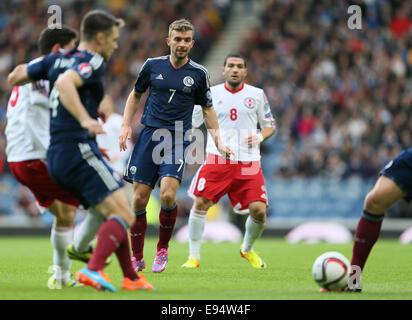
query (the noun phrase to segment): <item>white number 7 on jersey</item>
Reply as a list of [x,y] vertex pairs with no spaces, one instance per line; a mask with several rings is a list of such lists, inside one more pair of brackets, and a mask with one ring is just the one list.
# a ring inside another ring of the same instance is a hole
[[175,89],[169,89],[170,92],[172,92],[170,97],[168,101],[168,103],[170,103],[176,91]]

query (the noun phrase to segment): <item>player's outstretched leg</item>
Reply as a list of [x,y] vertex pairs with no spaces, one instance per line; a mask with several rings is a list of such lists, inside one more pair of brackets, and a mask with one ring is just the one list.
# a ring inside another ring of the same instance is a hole
[[200,263],[200,250],[203,232],[205,227],[207,210],[210,205],[209,203],[203,207],[197,203],[202,202],[203,198],[205,202],[211,202],[208,200],[201,197],[197,197],[195,203],[190,212],[190,215],[188,220],[189,238],[189,257],[187,261],[181,267],[188,268],[194,268],[199,267]]
[[[382,223],[386,210],[399,200],[406,196],[405,192],[401,190],[393,180],[385,176],[387,174],[390,176],[399,176],[399,171],[396,163],[391,166],[387,167],[382,171],[383,175],[380,176],[372,190],[367,195],[364,202],[364,209],[359,220],[355,233],[351,263],[352,268],[351,277],[354,273],[354,266],[356,266],[363,272],[367,259],[374,245],[379,237]],[[358,275],[357,279],[339,292],[362,292],[361,275]],[[326,289],[320,292],[328,292]]]
[[77,279],[83,284],[94,287],[97,291],[104,290],[108,290],[112,292],[116,292],[114,286],[110,284],[110,280],[103,272],[106,260],[112,253],[116,251],[118,247],[124,240],[127,234],[128,224],[121,216],[112,216],[103,224],[99,230],[98,235],[99,240],[90,260],[89,261],[88,266],[79,271],[76,275]]
[[[384,212],[399,200],[406,196],[406,195],[397,185],[393,180],[383,175],[381,175],[372,190],[367,195],[364,202],[364,209],[359,221],[355,232],[352,257],[351,262],[351,266],[358,266],[363,271],[365,264],[370,253],[380,234],[382,222],[384,218]],[[361,290],[361,282],[353,288],[349,288],[347,289]],[[390,167],[385,170],[391,170]]]
[[146,184],[135,182],[133,184],[133,208],[135,216],[135,221],[133,225],[130,230],[130,237],[133,256],[132,257],[132,264],[136,272],[142,271],[145,267],[145,263],[143,255],[145,234],[146,233],[147,225],[146,207],[148,203],[152,191],[152,187]]
[[135,221],[134,215],[129,208],[127,199],[122,189],[119,189],[106,198],[94,208],[108,218],[101,227],[98,232],[98,242],[87,267],[76,273],[77,279],[83,284],[94,287],[98,290],[108,290],[112,292],[116,292],[115,287],[110,283],[110,279],[102,272],[108,257],[115,251],[125,277],[132,281],[140,280],[133,269],[130,259],[130,252],[129,241],[127,233],[129,226],[133,225]]
[[146,280],[144,275],[138,275],[133,266],[131,262],[130,251],[130,246],[128,237],[126,232],[126,234],[119,246],[115,252],[121,267],[124,277],[122,284],[122,290],[154,290],[154,287]]
[[265,224],[266,210],[266,203],[260,201],[252,202],[249,206],[250,214],[246,220],[245,229],[245,233],[242,245],[240,251],[240,256],[248,260],[252,267],[257,268],[266,268],[266,264],[253,248],[255,242],[261,235],[264,229]]
[[146,210],[135,211],[136,220],[134,224],[130,230],[131,243],[132,247],[133,255],[131,259],[133,267],[136,272],[142,271],[145,267],[145,262],[143,257],[144,241],[146,231],[147,227],[147,223]]
[[194,207],[192,207],[188,221],[189,237],[189,257],[187,261],[181,267],[188,268],[194,268],[199,267],[200,263],[200,251],[201,243],[206,221],[206,217],[207,211],[196,210]]
[[[74,240],[73,244],[70,245],[67,250],[67,256],[71,259],[80,261],[86,263],[90,260],[93,250],[92,242],[96,235],[98,230],[105,220],[103,216],[98,212],[90,208],[87,213],[85,218],[81,223],[80,228]],[[113,260],[109,257],[106,262],[106,265],[109,265]]]
[[72,279],[70,271],[71,267],[71,260],[66,255],[66,249],[73,240],[74,228],[73,229],[76,207],[61,202],[56,200],[49,206],[49,210],[56,216],[52,229],[50,238],[53,248],[53,263],[55,267],[54,274],[49,279],[48,283],[50,288],[58,286],[65,287],[77,287],[81,285]]
[[168,252],[169,242],[172,236],[177,217],[178,210],[176,200],[176,195],[180,182],[177,178],[167,176],[162,178],[160,184],[160,195],[161,209],[159,215],[159,239],[157,245],[157,252],[152,267],[152,272],[158,273],[164,271],[167,265],[168,259]]
[[153,263],[152,268],[152,272],[158,273],[163,272],[166,268],[168,260],[168,250],[169,242],[172,236],[177,216],[177,203],[168,208],[162,207],[160,211],[159,218],[159,239],[157,245],[157,249],[156,256]]

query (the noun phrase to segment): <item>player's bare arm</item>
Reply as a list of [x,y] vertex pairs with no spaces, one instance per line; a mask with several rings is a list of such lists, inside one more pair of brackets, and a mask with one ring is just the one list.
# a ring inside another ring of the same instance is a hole
[[235,157],[235,152],[228,147],[221,141],[218,122],[214,107],[203,107],[202,105],[202,110],[203,114],[204,122],[213,139],[218,150],[224,157],[228,159],[232,157],[232,156]]
[[91,136],[95,136],[96,134],[100,134],[105,133],[100,123],[96,120],[91,117],[83,105],[77,90],[83,83],[81,78],[76,71],[72,70],[68,70],[59,77],[55,83],[55,86],[58,91],[60,100],[62,104],[73,116],[81,125],[83,128],[88,130]]
[[252,134],[248,136],[247,141],[246,141],[249,147],[254,147],[258,145],[268,138],[272,136],[275,132],[275,129],[271,127],[264,127],[260,132],[256,134]]
[[12,86],[19,86],[31,82],[31,80],[29,77],[27,70],[27,64],[21,64],[17,66],[16,66],[12,72],[8,75],[8,83]]
[[132,131],[131,124],[134,116],[137,110],[142,94],[143,93],[138,93],[132,90],[128,97],[124,111],[123,119],[120,136],[119,137],[119,141],[120,151],[124,151],[127,150],[127,139],[131,139]]

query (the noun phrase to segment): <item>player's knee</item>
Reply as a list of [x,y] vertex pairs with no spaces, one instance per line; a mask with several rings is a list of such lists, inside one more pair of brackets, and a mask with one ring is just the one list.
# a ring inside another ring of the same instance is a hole
[[76,211],[76,207],[64,204],[60,202],[56,201],[50,206],[49,210],[55,215],[56,219],[56,226],[61,227],[68,227],[73,225],[74,223],[75,215]]
[[74,223],[74,216],[64,215],[58,215],[60,216],[56,216],[56,226],[61,227],[69,227],[73,225]]
[[266,206],[263,202],[262,204],[258,203],[260,204],[253,204],[249,206],[249,208],[250,214],[253,220],[259,223],[265,223],[266,221]]
[[213,204],[212,201],[209,200],[205,198],[198,196],[195,201],[194,206],[195,210],[203,211],[207,211],[211,206]]
[[150,197],[150,192],[148,195],[140,192],[135,192],[133,195],[133,209],[136,211],[145,209]]
[[160,194],[160,201],[162,205],[162,206],[169,207],[170,207],[174,205],[176,201],[176,197],[175,193],[171,190],[163,190]]
[[388,204],[386,204],[383,198],[378,196],[374,190],[373,190],[369,192],[365,198],[364,205],[364,210],[372,214],[381,214],[385,212],[388,208]]

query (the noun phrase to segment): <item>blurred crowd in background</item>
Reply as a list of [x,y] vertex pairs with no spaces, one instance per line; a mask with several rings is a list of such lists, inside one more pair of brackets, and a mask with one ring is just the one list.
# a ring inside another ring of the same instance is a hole
[[[412,5],[407,1],[375,0],[357,1],[308,0],[262,0],[263,9],[258,27],[246,32],[239,50],[247,59],[248,75],[247,82],[265,90],[277,121],[277,136],[266,141],[262,147],[263,154],[276,156],[267,179],[302,177],[320,177],[338,179],[357,177],[364,179],[375,179],[382,168],[403,149],[412,146],[412,107]],[[147,58],[170,53],[165,41],[169,23],[178,18],[187,17],[196,27],[195,44],[190,57],[200,63],[222,34],[229,16],[233,0],[204,1],[200,0],[127,0],[85,1],[81,0],[41,1],[15,0],[0,2],[0,175],[8,170],[5,160],[5,144],[4,131],[7,102],[11,89],[7,83],[7,75],[15,65],[34,58],[38,55],[36,43],[40,31],[47,26],[47,8],[51,3],[61,5],[64,24],[79,29],[82,15],[90,9],[103,8],[126,20],[126,27],[122,30],[118,48],[109,63],[105,83],[106,92],[112,96],[119,113],[123,112],[125,101],[134,84],[139,69]],[[353,3],[362,8],[362,30],[353,30],[348,27],[348,8]],[[137,136],[142,107],[135,119]],[[185,177],[189,180],[192,175],[190,171]]]
[[[412,80],[411,76],[412,56],[412,11],[410,2],[382,0],[354,1],[312,0],[306,1],[268,0],[261,18],[262,25],[247,35],[240,50],[248,58],[249,82],[264,88],[277,117],[279,130],[277,139],[264,144],[269,149],[277,148],[274,144],[284,143],[284,150],[280,153],[279,166],[273,171],[274,176],[289,177],[297,176],[308,177],[320,176],[338,178],[357,176],[364,179],[376,178],[380,170],[404,148],[412,146],[412,107]],[[351,30],[347,24],[349,17],[348,8],[353,3],[362,8],[362,30]]]

